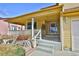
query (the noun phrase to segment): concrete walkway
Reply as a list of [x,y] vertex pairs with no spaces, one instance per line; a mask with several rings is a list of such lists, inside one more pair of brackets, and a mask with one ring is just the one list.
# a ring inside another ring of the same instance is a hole
[[54,51],[52,54],[52,56],[79,56],[79,53],[70,51]]
[[53,52],[51,54],[43,51],[40,51],[36,49],[35,51],[31,53],[31,56],[79,56],[79,53],[75,52],[67,51],[56,51],[58,50],[54,51],[53,49]]
[[37,50],[35,51],[30,55],[33,56],[51,56],[52,54],[42,51]]

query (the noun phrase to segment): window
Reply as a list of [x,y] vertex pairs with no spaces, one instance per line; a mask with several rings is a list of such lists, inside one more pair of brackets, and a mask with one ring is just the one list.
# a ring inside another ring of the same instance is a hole
[[57,24],[55,23],[51,23],[50,26],[50,32],[57,32]]
[[[32,23],[30,22],[28,22],[27,27],[27,29],[32,29]],[[34,29],[38,28],[37,27],[37,23],[35,21],[34,23]]]
[[12,30],[15,31],[17,30],[17,26],[12,26]]

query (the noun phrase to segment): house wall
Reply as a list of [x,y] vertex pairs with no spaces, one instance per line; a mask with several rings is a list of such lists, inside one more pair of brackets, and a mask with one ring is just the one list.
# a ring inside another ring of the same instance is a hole
[[70,17],[64,17],[63,22],[63,26],[64,34],[63,32],[64,38],[64,49],[69,48],[70,50],[71,46],[71,21]]
[[[48,18],[46,17],[45,19],[45,17],[41,19],[42,18],[40,18],[36,20],[35,20],[37,24],[37,29],[38,29],[42,28],[42,24],[45,24],[46,28],[45,30],[47,31],[45,32],[49,31],[48,28],[49,30],[50,22],[56,22],[57,23],[58,31],[59,34],[60,30],[60,20],[57,16],[57,18],[54,16],[49,16]],[[32,21],[30,20],[28,20],[27,23]],[[40,20],[39,21],[39,19],[40,19]]]
[[63,20],[63,23],[64,27],[63,25],[64,33],[64,48],[67,48],[72,49],[72,46],[74,42],[72,42],[72,31],[71,26],[72,20],[79,20],[79,16],[77,15],[75,16],[70,16],[66,17],[66,15]]
[[[75,19],[79,20],[78,18],[79,18],[78,14],[79,16],[78,12],[72,12],[70,13],[65,13],[68,15],[63,16],[63,26],[64,34],[63,32],[64,38],[63,36],[64,40],[63,39],[64,43],[64,49],[68,48],[69,49],[73,48],[72,47],[72,38],[71,25],[72,20],[77,20]],[[78,8],[79,6],[79,4],[77,3],[64,3],[63,6],[63,12],[65,12],[67,10],[71,10],[75,8]],[[73,14],[73,15],[72,16],[72,14]]]
[[21,30],[22,28],[21,29],[22,26],[21,25],[13,24],[9,23],[9,30],[14,30],[15,27],[15,30]]
[[[21,25],[12,24],[8,24],[8,23],[2,20],[0,20],[0,34],[4,35],[8,34],[8,32],[10,29],[11,31],[13,26],[17,26],[19,28],[20,26],[20,29],[17,30],[21,30],[21,26]],[[23,30],[25,30],[24,27]]]
[[3,34],[1,35],[7,34],[8,30],[8,23],[3,21],[4,20],[0,20],[0,34]]

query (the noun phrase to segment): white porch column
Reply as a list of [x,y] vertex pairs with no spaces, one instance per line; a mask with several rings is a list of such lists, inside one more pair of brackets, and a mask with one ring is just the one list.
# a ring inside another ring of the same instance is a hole
[[[63,26],[64,28],[63,24],[64,26],[63,21],[63,17],[64,16],[60,15],[60,36],[62,48],[62,51],[64,51],[64,29]],[[64,12],[64,7],[62,5],[62,9],[61,12]]]
[[32,18],[32,39],[34,36],[34,18]]
[[62,52],[64,49],[64,35],[63,24],[63,16],[61,16],[60,19],[60,36],[62,48]]
[[33,39],[34,37],[34,18],[32,18],[32,44],[33,48],[37,47],[36,46],[36,39]]

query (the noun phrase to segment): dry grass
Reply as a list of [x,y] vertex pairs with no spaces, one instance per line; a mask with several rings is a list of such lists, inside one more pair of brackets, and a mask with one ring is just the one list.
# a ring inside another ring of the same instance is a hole
[[0,55],[3,56],[21,56],[25,54],[25,51],[21,46],[17,45],[0,45]]

